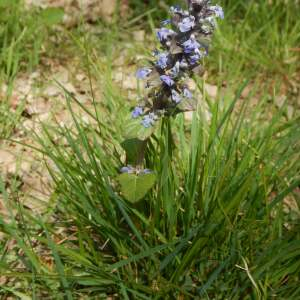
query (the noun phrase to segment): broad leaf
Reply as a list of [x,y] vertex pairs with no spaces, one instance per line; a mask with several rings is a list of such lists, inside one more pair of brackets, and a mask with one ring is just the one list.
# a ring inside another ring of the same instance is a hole
[[[139,119],[130,120],[125,127],[124,137],[127,139],[134,139],[136,138],[142,141],[146,140],[148,138],[152,135],[155,130],[155,126],[152,126],[148,128],[145,128],[141,123],[141,118],[137,118]],[[158,122],[157,120],[156,125]]]
[[122,142],[121,144],[122,148],[126,151],[126,160],[127,164],[136,165],[140,163],[143,160],[144,156],[145,147],[147,142],[145,141],[140,140],[136,138],[131,138],[133,139],[128,139]]
[[121,188],[121,192],[124,197],[129,201],[132,203],[135,203],[142,199],[153,186],[155,182],[156,178],[155,174],[151,173],[152,174],[140,174],[140,175],[124,173],[124,174],[119,175],[118,180],[120,184]]

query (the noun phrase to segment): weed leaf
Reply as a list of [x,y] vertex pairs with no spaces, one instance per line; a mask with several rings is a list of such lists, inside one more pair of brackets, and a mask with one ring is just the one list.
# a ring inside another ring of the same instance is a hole
[[152,126],[148,128],[145,128],[145,127],[141,125],[141,119],[137,119],[133,120],[130,120],[126,126],[125,125],[125,130],[124,137],[127,139],[134,139],[136,138],[143,141],[150,137],[153,133],[155,129],[155,126]]
[[119,175],[118,180],[121,186],[121,192],[126,199],[132,203],[135,203],[142,199],[153,186],[157,177],[153,174],[140,174],[142,175],[130,174],[124,173],[124,174]]
[[125,150],[126,154],[126,160],[127,164],[137,165],[143,158],[146,144],[146,142],[138,139],[136,138],[132,138],[134,139],[130,139],[124,140],[121,144],[122,148]]

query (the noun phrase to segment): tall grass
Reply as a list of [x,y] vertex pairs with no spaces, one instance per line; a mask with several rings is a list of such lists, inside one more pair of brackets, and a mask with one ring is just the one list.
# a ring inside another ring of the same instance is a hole
[[[192,122],[187,124],[181,116],[171,121],[173,129],[165,120],[161,126],[161,133],[152,139],[152,146],[147,155],[148,166],[155,170],[158,179],[154,188],[140,203],[133,205],[125,201],[119,193],[115,179],[121,164],[122,151],[118,145],[119,134],[115,132],[113,115],[110,124],[103,124],[94,112],[90,113],[98,124],[97,130],[85,125],[73,112],[71,98],[66,96],[74,122],[74,128],[56,127],[44,127],[44,136],[38,138],[45,156],[53,162],[49,169],[55,183],[55,215],[58,223],[48,223],[40,217],[35,217],[23,211],[24,220],[29,219],[39,228],[39,235],[32,229],[27,228],[27,233],[32,231],[34,238],[53,254],[53,264],[51,268],[45,266],[43,259],[22,240],[17,230],[13,236],[25,253],[28,276],[34,276],[35,283],[49,292],[55,285],[57,295],[71,299],[82,293],[92,298],[102,293],[106,296],[116,294],[123,299],[253,299],[267,299],[275,296],[279,299],[297,299],[300,294],[299,283],[300,257],[299,224],[291,219],[285,209],[284,200],[300,185],[299,170],[299,118],[285,123],[282,111],[268,121],[261,120],[262,109],[266,104],[264,98],[256,109],[248,109],[246,100],[238,112],[233,109],[240,96],[240,89],[233,100],[225,98],[211,104],[212,120],[207,120],[201,107],[194,115]],[[65,232],[61,242],[56,232],[61,226]],[[115,99],[116,106],[123,105],[124,99]],[[65,138],[63,145],[58,142],[57,137]]]
[[225,79],[230,73],[230,77],[239,77],[240,72],[246,73],[248,77],[257,78],[258,75],[271,83],[279,79],[286,85],[289,86],[293,80],[293,78],[300,69],[298,48],[300,40],[300,21],[298,17],[298,12],[300,8],[300,4],[296,1],[285,1],[281,0],[269,1],[225,1],[220,1],[224,7],[226,20],[222,23],[215,39],[215,50],[210,58],[209,65],[213,66],[220,76],[222,72]]
[[[14,87],[14,81],[20,72],[31,71],[39,64],[42,48],[47,43],[47,39],[50,35],[50,30],[52,26],[58,24],[62,19],[63,11],[51,8],[43,10],[31,9],[25,9],[25,5],[23,0],[12,0],[6,1],[1,0],[0,3],[0,85],[7,84],[7,92],[1,91],[0,108],[0,140],[9,137],[20,119],[20,116],[24,107],[22,103],[17,106],[16,110],[12,110],[11,97]],[[52,51],[48,46],[48,54]]]
[[37,16],[31,11],[25,11],[23,1],[19,0],[14,0],[10,1],[1,1],[0,6],[1,10],[0,15],[0,45],[1,53],[0,57],[1,77],[9,78],[13,78],[20,69],[32,69],[38,62],[41,45],[44,38],[37,28],[38,21],[37,20]]

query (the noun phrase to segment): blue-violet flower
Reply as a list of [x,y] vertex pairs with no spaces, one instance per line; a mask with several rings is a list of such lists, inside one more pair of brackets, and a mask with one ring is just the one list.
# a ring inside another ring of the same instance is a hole
[[171,6],[170,9],[171,13],[178,14],[182,14],[183,12],[182,8],[178,5],[174,5],[176,6]]
[[224,19],[224,12],[222,8],[223,7],[218,6],[220,5],[214,5],[216,6],[211,6],[210,9],[211,10],[215,13],[216,17],[218,17],[222,19]]
[[183,93],[184,97],[190,99],[192,98],[192,93],[186,88],[184,88]]
[[159,54],[158,55],[157,66],[161,68],[162,69],[163,69],[167,68],[168,64],[168,53],[161,53]]
[[133,119],[137,118],[143,114],[143,108],[139,106],[137,106],[137,108],[136,106],[132,112],[132,118],[135,118]]
[[160,76],[161,81],[165,83],[166,85],[170,87],[174,85],[175,82],[172,80],[170,76],[166,75],[161,75],[163,76]]
[[178,75],[180,71],[180,64],[181,63],[177,62],[176,63],[171,69],[169,73],[172,78],[176,78]]
[[172,30],[167,28],[162,28],[157,31],[157,36],[160,42],[163,42],[167,40],[173,35],[176,33]]
[[128,165],[129,166],[125,166],[120,169],[121,174],[122,173],[126,173],[130,174],[134,173],[134,169],[135,170],[132,166]]
[[148,169],[143,169],[142,172],[144,174],[151,174],[154,172],[152,170]]
[[145,128],[148,128],[154,125],[156,117],[154,113],[149,113],[149,114],[144,116],[143,121],[142,119],[141,123]]
[[136,75],[138,79],[145,79],[152,71],[152,69],[150,68],[145,68],[147,67],[143,68],[142,68],[137,71]]
[[172,90],[171,92],[172,96],[172,100],[177,104],[181,102],[181,100],[182,100],[180,95],[176,90]]
[[162,26],[165,26],[171,24],[171,20],[169,19],[165,19],[167,20],[163,20],[161,23]]
[[187,41],[182,44],[184,48],[184,52],[187,54],[194,52],[195,50],[200,48],[201,46],[193,36],[191,36],[191,38],[187,40]]
[[190,16],[188,17],[184,17],[182,21],[178,23],[179,30],[182,32],[187,32],[194,28],[195,24],[195,18],[194,16]]
[[194,54],[189,57],[189,61],[191,65],[194,65],[198,63],[201,58],[201,55],[197,53],[195,54]]

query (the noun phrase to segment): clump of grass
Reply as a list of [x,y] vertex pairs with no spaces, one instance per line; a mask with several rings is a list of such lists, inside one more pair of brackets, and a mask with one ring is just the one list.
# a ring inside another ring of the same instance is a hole
[[1,25],[0,38],[1,42],[0,44],[1,52],[0,63],[2,70],[2,76],[5,75],[9,77],[14,77],[19,70],[22,63],[29,67],[33,67],[38,62],[38,54],[41,44],[41,36],[37,35],[36,26],[36,20],[30,11],[28,14],[24,9],[23,1],[17,0],[10,1],[5,1],[0,3],[1,7],[0,20]]
[[[273,77],[269,80],[275,81],[279,79],[289,86],[291,80],[300,69],[299,58],[299,52],[295,51],[299,44],[300,40],[300,21],[298,16],[298,12],[300,7],[298,1],[284,1],[280,0],[268,1],[230,1],[220,1],[226,13],[226,20],[220,25],[220,29],[215,38],[215,49],[212,53],[209,64],[218,72],[219,76],[223,74],[223,81],[230,73],[230,77],[239,77],[241,73],[248,77],[256,78],[259,72],[259,77]],[[222,48],[222,52],[217,50]]]
[[[201,298],[228,299],[266,298],[272,297],[295,299],[300,295],[299,284],[299,258],[300,252],[299,223],[295,223],[285,211],[283,200],[300,184],[299,171],[299,118],[284,124],[281,111],[268,122],[260,120],[265,98],[253,111],[248,111],[246,101],[237,114],[232,110],[240,94],[241,89],[234,100],[224,99],[211,104],[212,120],[207,120],[200,106],[191,123],[186,123],[182,117],[172,120],[174,131],[167,126],[162,126],[162,136],[153,137],[146,159],[158,178],[156,185],[141,203],[133,205],[124,200],[118,192],[116,178],[122,155],[122,149],[118,148],[119,135],[112,116],[109,126],[101,122],[95,113],[91,114],[99,126],[94,130],[82,123],[72,111],[72,106],[68,99],[70,110],[74,118],[74,126],[71,130],[63,127],[51,128],[45,127],[45,137],[39,137],[43,153],[55,164],[55,169],[49,167],[55,186],[57,224],[51,224],[23,212],[39,229],[40,234],[33,236],[53,255],[52,268],[47,268],[35,251],[30,250],[28,242],[19,244],[25,253],[26,271],[33,276],[36,284],[49,292],[56,285],[57,292],[71,299],[82,293],[92,298],[101,293],[106,296],[115,294],[125,299],[171,299],[182,297],[189,299]],[[58,244],[56,229],[64,227],[66,237]],[[57,136],[65,137],[64,146],[57,144]],[[123,105],[124,99],[116,98],[116,105]],[[170,142],[178,145],[176,150],[170,148]],[[27,227],[29,234],[36,231]]]
[[3,91],[3,95],[1,95],[2,97],[0,100],[0,125],[1,123],[0,130],[0,141],[10,137],[14,130],[18,124],[21,118],[22,113],[24,108],[24,104],[25,103],[21,102],[16,106],[18,107],[13,108],[10,102],[11,95],[13,88],[13,84],[11,80],[10,82],[6,87],[6,91]]
[[35,9],[29,9],[25,10],[24,0],[12,0],[8,1],[0,1],[0,57],[1,77],[8,79],[15,77],[19,70],[32,70],[39,62],[41,49],[49,34],[49,28],[61,21],[63,15],[63,11],[56,9],[46,9],[42,11]]
[[14,80],[20,71],[32,71],[39,63],[42,47],[49,36],[51,27],[61,21],[63,15],[63,11],[51,8],[43,10],[31,9],[26,10],[23,0],[12,0],[8,1],[0,1],[0,84],[5,83],[7,86],[7,91],[4,96],[0,99],[0,139],[8,138],[11,134],[18,123],[24,106],[21,102],[14,111],[11,107],[11,95],[14,88]]
[[1,102],[0,105],[0,122],[1,126],[0,131],[0,140],[10,137],[18,123],[21,117],[23,106],[22,104],[19,105],[15,111],[12,111],[10,107],[8,106],[8,102]]

